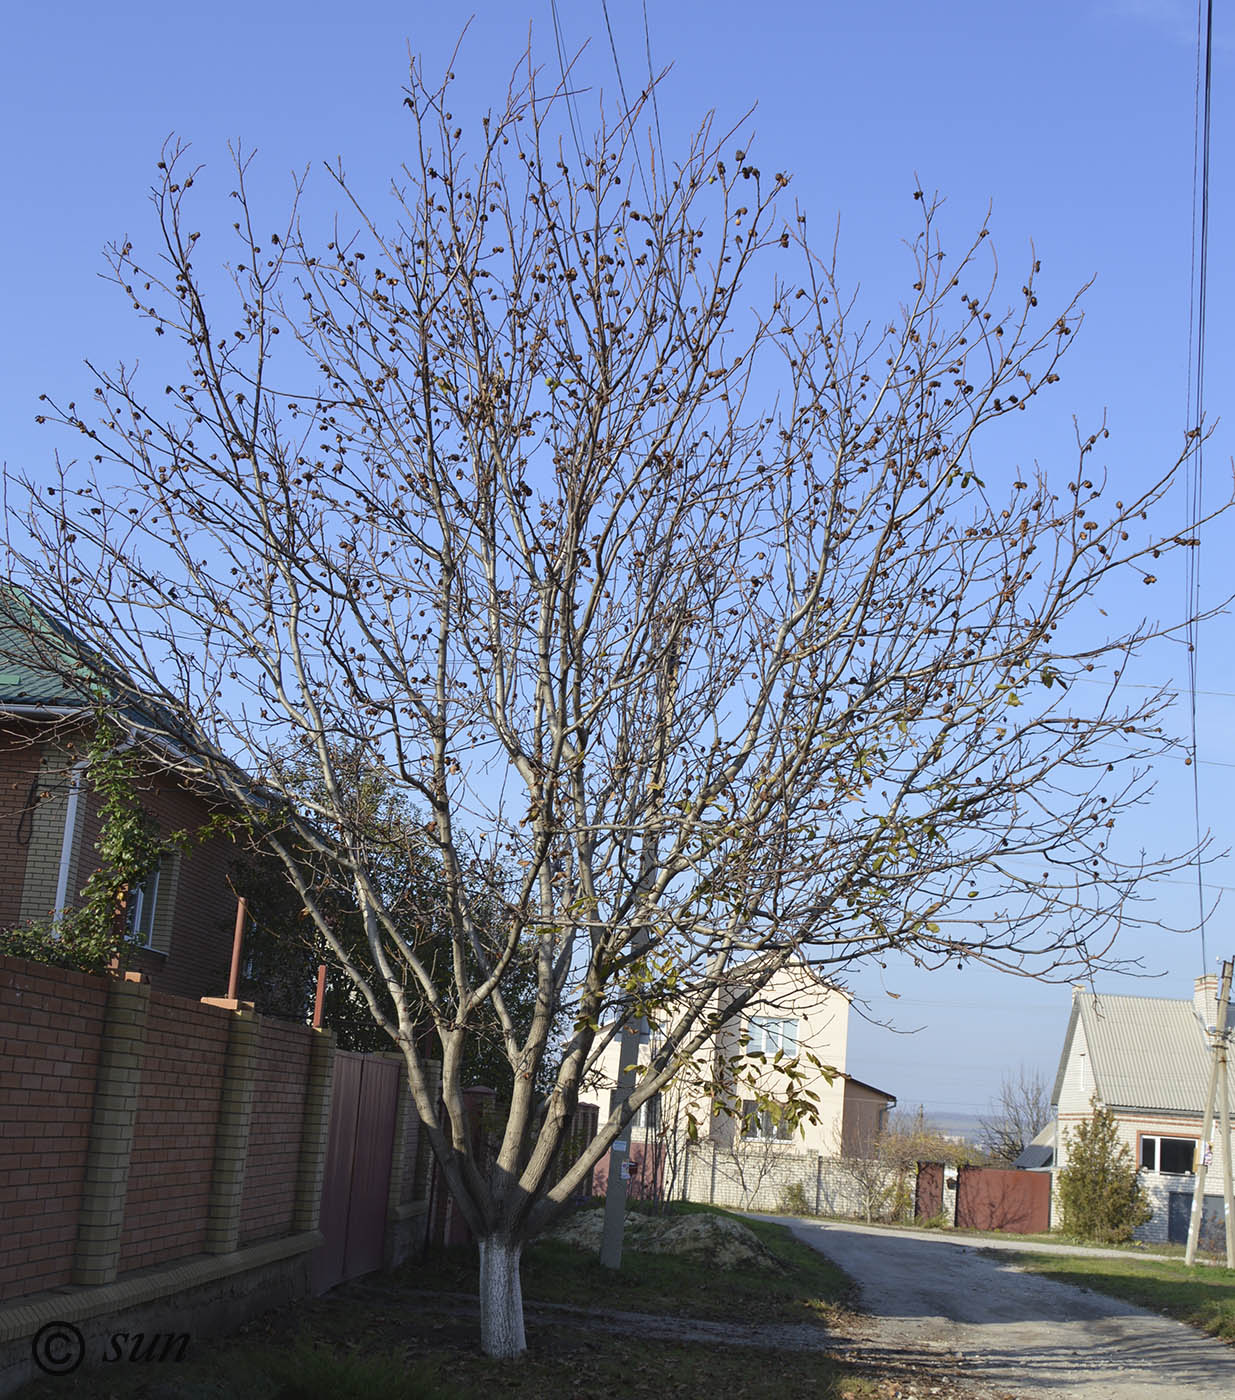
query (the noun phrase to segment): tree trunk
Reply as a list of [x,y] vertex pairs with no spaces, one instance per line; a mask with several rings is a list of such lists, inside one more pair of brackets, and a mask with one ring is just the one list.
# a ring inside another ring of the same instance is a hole
[[480,1262],[479,1288],[482,1350],[486,1355],[497,1358],[511,1358],[526,1351],[520,1273],[522,1242],[515,1242],[504,1236],[494,1235],[479,1240]]

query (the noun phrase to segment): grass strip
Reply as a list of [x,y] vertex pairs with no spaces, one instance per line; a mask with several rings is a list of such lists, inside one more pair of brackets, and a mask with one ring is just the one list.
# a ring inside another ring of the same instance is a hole
[[1138,1305],[1186,1323],[1228,1343],[1235,1344],[1235,1270],[1202,1265],[1190,1267],[1172,1260],[1116,1259],[1008,1252],[1007,1257],[1023,1270],[1064,1283],[1082,1287]]

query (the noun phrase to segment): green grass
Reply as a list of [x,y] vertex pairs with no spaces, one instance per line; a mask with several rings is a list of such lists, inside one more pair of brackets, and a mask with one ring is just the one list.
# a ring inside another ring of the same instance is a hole
[[1235,1271],[1206,1265],[1187,1266],[1173,1260],[1115,1259],[1060,1255],[1018,1254],[1011,1250],[1007,1257],[1028,1272],[1086,1288],[1175,1318],[1229,1343],[1235,1344]]
[[[447,1251],[391,1274],[378,1274],[257,1320],[232,1339],[194,1339],[183,1363],[110,1365],[76,1373],[68,1384],[76,1400],[424,1400],[500,1395],[515,1400],[618,1394],[625,1400],[688,1400],[716,1389],[719,1367],[727,1400],[866,1400],[879,1394],[879,1382],[819,1352],[718,1347],[714,1343],[678,1342],[591,1329],[571,1317],[528,1322],[529,1352],[514,1362],[495,1362],[479,1355],[476,1309],[456,1295],[476,1292],[476,1268],[472,1250]],[[620,1273],[603,1270],[594,1256],[550,1240],[529,1248],[523,1264],[524,1300],[673,1316],[769,1323],[819,1322],[843,1306],[851,1287],[845,1275],[782,1228],[763,1221],[744,1221],[782,1262],[783,1274],[723,1271],[680,1258],[626,1250]],[[22,1400],[64,1400],[65,1380],[50,1378],[21,1391]]]
[[[616,1273],[603,1267],[596,1256],[553,1240],[535,1244],[525,1252],[522,1271],[524,1300],[716,1320],[730,1317],[754,1322],[791,1323],[825,1320],[832,1309],[849,1302],[853,1288],[847,1276],[827,1259],[772,1222],[733,1216],[756,1235],[784,1266],[784,1274],[715,1270],[688,1258],[624,1248],[621,1270]],[[406,1286],[469,1293],[478,1291],[477,1260],[467,1251],[455,1250],[432,1253],[421,1264],[404,1269],[396,1277]],[[710,1207],[675,1206],[674,1213],[708,1212]]]

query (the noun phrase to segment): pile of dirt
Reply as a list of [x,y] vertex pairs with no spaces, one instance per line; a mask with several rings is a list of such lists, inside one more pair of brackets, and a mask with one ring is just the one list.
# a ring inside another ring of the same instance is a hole
[[[623,1247],[637,1251],[678,1255],[712,1267],[726,1270],[739,1269],[768,1273],[784,1273],[783,1266],[750,1229],[731,1217],[707,1213],[662,1217],[635,1212],[626,1214]],[[591,1251],[599,1251],[603,1225],[603,1210],[586,1210],[577,1214],[549,1233],[548,1237]]]

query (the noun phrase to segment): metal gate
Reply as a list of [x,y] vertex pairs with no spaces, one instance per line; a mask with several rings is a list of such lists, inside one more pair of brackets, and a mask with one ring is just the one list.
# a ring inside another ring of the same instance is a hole
[[915,1197],[915,1219],[933,1219],[942,1213],[943,1205],[943,1190],[944,1170],[941,1163],[918,1163]]
[[[1219,1252],[1225,1251],[1224,1201],[1222,1195],[1207,1195],[1203,1199],[1201,1228],[1198,1243],[1201,1250]],[[1168,1242],[1178,1244],[1186,1244],[1188,1235],[1194,1192],[1171,1191],[1168,1200]]]
[[350,1052],[338,1052],[335,1058],[331,1110],[319,1223],[326,1242],[315,1251],[312,1263],[312,1287],[319,1294],[341,1282],[378,1269],[383,1266],[395,1118],[401,1079],[399,1063]]
[[1023,1170],[976,1167],[961,1167],[958,1172],[956,1228],[1029,1234],[1049,1231],[1051,1179],[1049,1173]]

